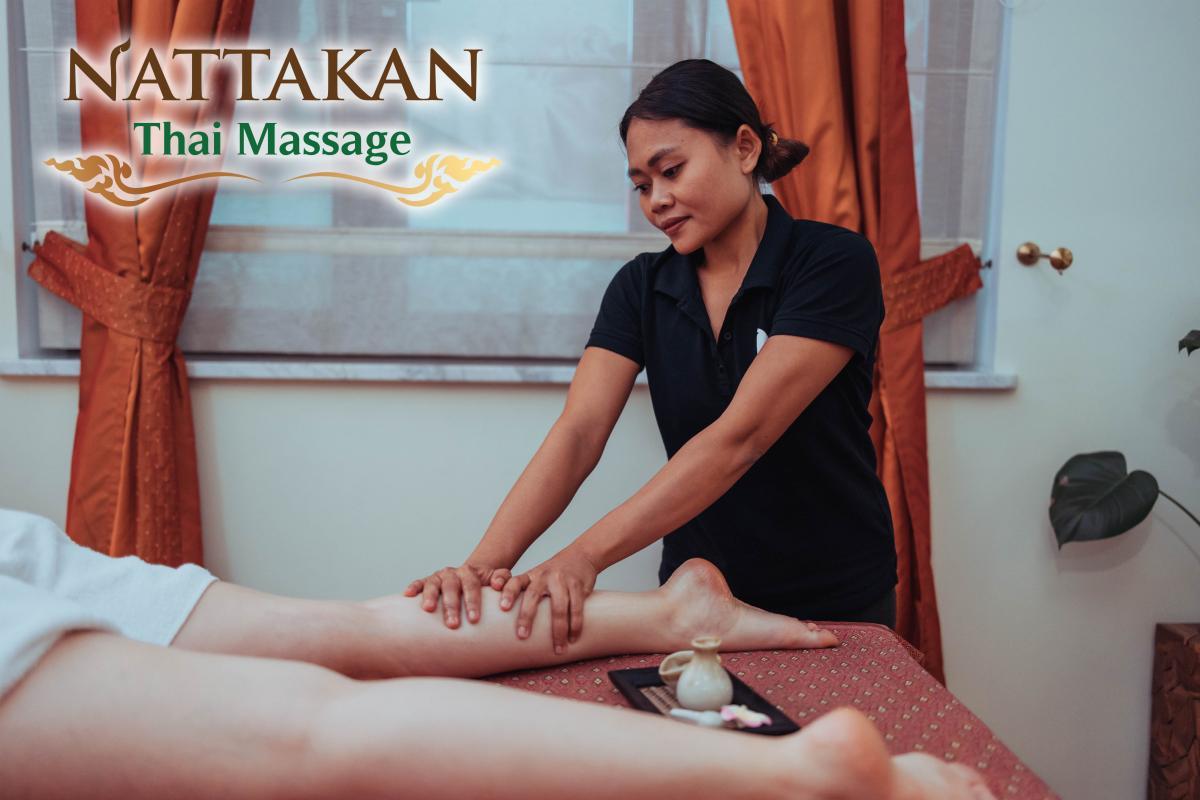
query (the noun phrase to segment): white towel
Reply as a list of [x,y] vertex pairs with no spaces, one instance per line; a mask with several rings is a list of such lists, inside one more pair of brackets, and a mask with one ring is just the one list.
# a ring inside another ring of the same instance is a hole
[[206,589],[217,578],[205,569],[191,563],[178,568],[150,564],[134,556],[112,558],[76,544],[50,520],[33,514],[0,509],[0,697],[18,682],[65,632],[81,629],[107,630],[145,643],[169,645]]

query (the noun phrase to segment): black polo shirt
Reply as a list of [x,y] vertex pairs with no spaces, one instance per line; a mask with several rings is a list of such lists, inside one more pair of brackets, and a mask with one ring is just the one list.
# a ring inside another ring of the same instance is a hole
[[587,345],[601,347],[627,357],[645,369],[653,407],[668,458],[723,413],[766,336],[786,334],[835,342],[855,350],[851,360],[770,448],[721,498],[664,539],[660,583],[688,557],[704,557],[720,567],[737,598],[766,609],[807,619],[835,619],[879,599],[896,584],[896,555],[887,496],[877,475],[868,408],[878,333],[884,314],[879,268],[872,244],[860,234],[832,224],[792,218],[773,195],[763,195],[769,210],[765,232],[738,292],[733,296],[721,330],[714,337],[695,273],[703,252],[681,255],[671,246],[659,253],[641,253],[618,270],[607,289]]

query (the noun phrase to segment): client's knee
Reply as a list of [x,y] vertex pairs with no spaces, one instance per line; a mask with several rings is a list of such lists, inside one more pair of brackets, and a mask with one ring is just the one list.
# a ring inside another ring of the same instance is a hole
[[305,710],[303,735],[296,740],[298,758],[306,778],[304,797],[349,797],[364,798],[385,795],[381,790],[389,785],[387,763],[396,757],[398,748],[403,751],[402,742],[388,742],[389,736],[378,725],[404,713],[403,709],[380,701],[377,690],[397,681],[359,681],[344,679],[338,686],[324,688],[309,699]]
[[257,775],[255,794],[301,798],[324,798],[340,796],[345,786],[344,765],[332,755],[328,746],[328,719],[331,711],[356,691],[359,683],[324,667],[304,663],[269,659],[277,682],[275,690],[266,692],[272,696],[266,707],[274,710],[274,716],[256,727],[251,753],[245,754],[246,760],[254,764]]

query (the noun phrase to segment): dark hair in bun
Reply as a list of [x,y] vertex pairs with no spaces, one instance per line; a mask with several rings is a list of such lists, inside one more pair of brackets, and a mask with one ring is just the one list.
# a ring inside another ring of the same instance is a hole
[[[678,119],[694,128],[715,133],[725,145],[732,142],[738,128],[744,123],[758,133],[763,146],[754,174],[759,180],[771,183],[781,178],[804,159],[810,150],[804,142],[779,136],[770,123],[763,123],[756,104],[742,83],[733,72],[707,59],[687,59],[672,64],[654,76],[624,113],[618,130],[624,144],[632,119],[659,120]],[[772,142],[772,133],[778,138]]]

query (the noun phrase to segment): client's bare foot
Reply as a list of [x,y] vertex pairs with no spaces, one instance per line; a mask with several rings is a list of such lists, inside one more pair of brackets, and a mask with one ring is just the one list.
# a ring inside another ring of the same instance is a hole
[[734,597],[719,569],[706,559],[694,558],[682,564],[659,590],[667,600],[671,618],[670,630],[678,648],[687,648],[694,637],[702,635],[720,636],[723,650],[783,649],[833,647],[840,643],[832,632],[788,616],[771,613],[745,603]]
[[894,787],[893,797],[897,800],[914,800],[918,798],[936,800],[959,800],[995,800],[995,795],[990,792],[984,779],[978,772],[962,764],[951,764],[927,754],[911,752],[892,758],[894,778]]
[[777,743],[787,753],[778,757],[782,774],[776,773],[784,788],[783,796],[846,800],[892,800],[894,793],[894,774],[891,757],[877,729],[863,714],[848,708],[841,708],[830,712],[804,727],[800,732],[781,738]]
[[967,767],[942,761],[926,754],[910,753],[895,757],[890,756],[877,729],[862,713],[848,708],[841,708],[824,715],[798,733],[783,738],[778,743],[787,754],[776,759],[784,772],[778,776],[784,796],[817,798],[823,800],[995,800],[980,775]]

